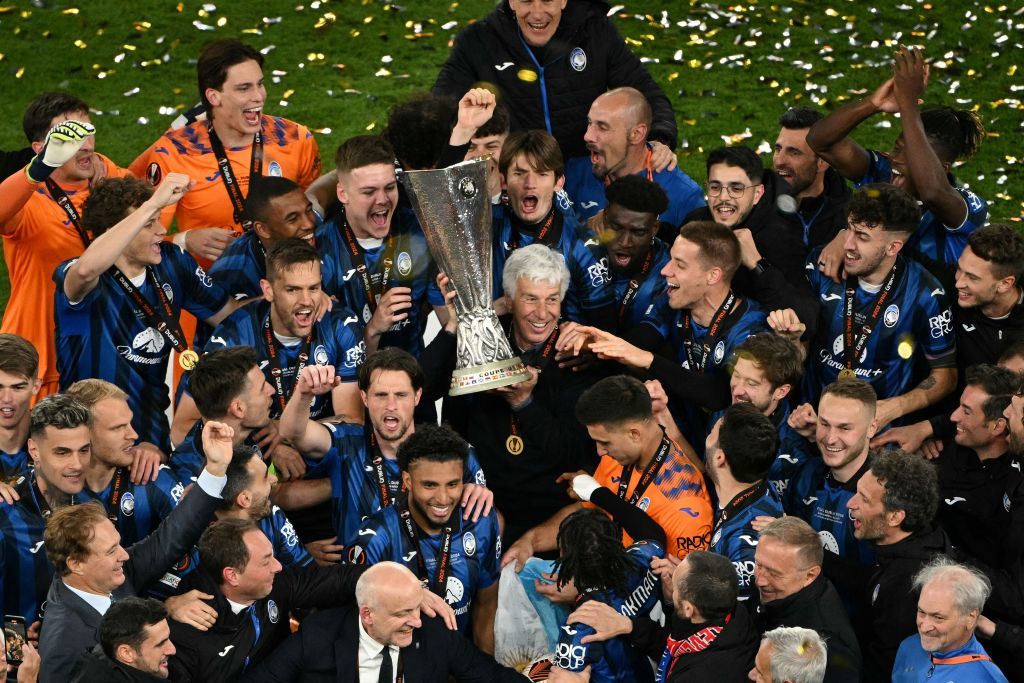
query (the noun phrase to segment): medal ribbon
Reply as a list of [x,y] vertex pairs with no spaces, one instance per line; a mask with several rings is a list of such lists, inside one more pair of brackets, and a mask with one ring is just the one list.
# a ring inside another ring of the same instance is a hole
[[623,323],[627,312],[647,275],[653,262],[653,257],[654,249],[653,245],[648,251],[640,272],[635,278],[631,279],[622,299],[620,305],[618,316],[618,323]]
[[365,261],[365,255],[345,217],[342,216],[342,232],[353,263],[360,277],[371,314],[375,314],[379,300],[388,290],[391,271],[393,266],[396,241],[393,233],[389,233],[385,250],[382,256],[383,268],[379,289],[374,288],[369,270]]
[[693,354],[694,342],[690,311],[686,312],[683,317],[684,333],[684,346],[690,370],[703,371],[709,354],[717,341],[717,336],[722,323],[730,314],[733,310],[737,309],[741,300],[730,290],[726,299],[717,311],[708,330],[707,340],[703,346],[703,351],[699,364],[697,364]]
[[127,477],[126,469],[122,467],[118,467],[115,473],[112,486],[111,495],[109,500],[107,517],[116,527],[119,514],[120,501],[124,491],[124,483]]
[[[539,357],[537,367],[541,370],[545,369],[550,361],[554,348],[554,344],[558,335],[558,326],[556,325],[555,329],[546,341]],[[515,412],[510,410],[510,429],[511,437],[518,437],[518,427]]]
[[[208,128],[210,143],[218,165],[223,183],[233,208],[233,219],[246,232],[252,229],[252,221],[245,213],[245,200],[224,147],[211,122]],[[253,138],[249,180],[251,185],[253,179],[262,175],[263,145],[262,129],[262,125]]]
[[[844,305],[844,322],[843,349],[845,366],[847,370],[854,371],[858,360],[861,356],[872,333],[880,317],[886,301],[891,297],[895,284],[898,280],[901,273],[903,264],[902,259],[897,259],[889,273],[883,287],[879,293],[859,335],[854,332],[854,305],[859,279],[855,276],[848,277],[846,281]],[[852,349],[853,353],[848,352]]]
[[441,543],[441,550],[438,560],[437,570],[433,585],[429,580],[429,576],[423,552],[419,545],[419,535],[415,526],[407,503],[402,505],[400,515],[403,527],[416,553],[420,579],[431,591],[443,597],[446,583],[451,568],[451,550],[453,531],[451,525],[444,527]]
[[[668,456],[672,447],[672,442],[667,436],[663,436],[657,452],[642,473],[633,494],[629,497],[628,504],[635,506],[649,486],[654,480]],[[634,469],[634,465],[622,467],[617,495],[622,500],[626,500],[629,485]]]
[[161,305],[159,309],[154,308],[142,295],[125,274],[116,266],[111,266],[108,272],[120,287],[129,297],[142,313],[143,321],[149,326],[159,331],[171,345],[174,350],[180,353],[188,350],[188,346],[185,340],[185,336],[179,321],[175,316],[169,300],[157,278],[152,266],[146,266],[146,276],[157,295]]
[[[287,368],[283,354],[279,354],[278,342],[273,333],[270,313],[268,313],[264,323],[264,337],[271,366],[271,373],[273,378],[277,401],[282,412],[284,411],[287,401],[290,397],[291,392],[286,392],[284,386],[284,373]],[[298,355],[294,381],[292,391],[299,380],[299,376],[308,362],[313,334],[312,329],[303,342]]]
[[[543,226],[539,230],[534,242],[548,245],[545,239],[553,225],[557,210],[552,206],[551,211]],[[511,228],[511,240],[509,243],[510,251],[513,251],[519,247],[520,239],[520,234],[513,221],[510,222]],[[551,241],[555,244],[558,240],[556,239]]]
[[54,201],[63,209],[72,225],[75,229],[84,246],[87,247],[91,244],[91,239],[81,223],[81,217],[70,198],[58,184],[50,178],[45,179],[45,185]]

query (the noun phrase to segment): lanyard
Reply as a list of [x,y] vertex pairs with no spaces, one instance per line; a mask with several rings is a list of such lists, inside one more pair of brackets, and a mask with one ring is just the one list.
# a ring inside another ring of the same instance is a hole
[[388,290],[390,276],[393,265],[396,246],[396,241],[393,233],[389,233],[384,253],[382,257],[383,267],[379,289],[374,288],[369,270],[366,265],[364,251],[358,243],[346,218],[342,215],[342,232],[353,263],[360,277],[371,314],[375,313],[379,300]]
[[369,452],[371,456],[371,463],[373,467],[380,498],[380,506],[382,510],[395,504],[395,498],[391,495],[389,482],[384,465],[384,456],[379,450],[376,438],[371,425],[369,431]]
[[[654,182],[654,173],[652,163],[653,150],[648,147],[645,155],[644,164],[644,170],[646,178],[649,182]],[[604,183],[605,187],[609,186],[613,181],[607,174],[604,179]]]
[[249,608],[249,615],[254,628],[255,634],[253,645],[249,655],[246,656],[243,665],[243,671],[247,668],[250,662],[251,653],[255,651],[261,636],[261,628],[260,621],[256,613],[258,602],[254,602]]
[[88,247],[91,243],[91,239],[82,224],[80,215],[71,200],[61,187],[51,178],[47,178],[45,182],[46,187],[54,201],[63,209],[72,225],[83,243],[84,247]]
[[175,316],[169,300],[160,284],[152,267],[146,266],[146,276],[156,293],[161,305],[159,310],[150,305],[125,274],[115,266],[111,266],[108,272],[122,289],[142,312],[144,322],[159,331],[179,354],[189,349],[185,341],[185,336],[179,321]]
[[931,662],[932,666],[928,676],[930,676],[936,665],[957,665],[981,661],[992,661],[990,657],[984,654],[976,653],[957,656],[943,659],[934,655],[931,656]]
[[53,512],[47,500],[40,490],[33,473],[30,490],[37,508],[43,520],[47,520]]
[[127,475],[125,468],[119,466],[115,473],[112,485],[111,496],[109,501],[107,514],[108,518],[116,527],[119,515],[121,497],[124,491],[124,485]]
[[[506,450],[512,455],[518,455],[522,453],[524,448],[524,443],[522,438],[519,434],[518,426],[515,412],[510,410],[510,435],[506,440]],[[558,325],[546,341],[544,346],[538,359],[537,367],[542,370],[545,369],[550,360],[558,334]]]
[[653,245],[648,251],[643,264],[641,271],[635,278],[631,279],[622,299],[620,305],[618,316],[618,323],[622,324],[629,309],[649,271],[653,262],[653,256],[654,250]]
[[[538,243],[550,246],[545,240],[553,225],[557,211],[553,205],[551,211],[543,226],[540,228],[534,241]],[[508,244],[508,252],[516,250],[520,245],[520,231],[515,227],[514,218],[510,220],[511,236],[511,240]],[[552,239],[551,244],[557,243],[560,239]],[[559,232],[558,238],[561,237]]]
[[[642,473],[633,494],[628,499],[629,504],[635,506],[645,491],[654,480],[671,451],[672,441],[664,434],[657,452]],[[633,465],[622,467],[617,494],[620,499],[626,501],[630,481],[635,469]]]
[[[273,378],[277,401],[282,412],[283,412],[291,392],[286,392],[284,386],[284,380],[283,376],[287,368],[283,354],[279,354],[278,342],[274,336],[271,321],[271,315],[268,311],[264,324],[264,337],[271,366],[271,374]],[[312,329],[303,342],[298,355],[296,369],[292,389],[299,380],[299,376],[306,365],[308,361],[313,335]]]
[[706,338],[700,360],[698,365],[693,354],[694,343],[690,311],[686,312],[683,317],[684,335],[684,345],[689,367],[692,370],[702,372],[705,367],[707,358],[716,342],[720,326],[733,310],[737,309],[740,301],[730,289],[727,297],[714,316]]
[[806,247],[809,243],[809,232],[810,228],[815,222],[821,214],[828,202],[828,198],[823,195],[821,204],[817,210],[811,218],[807,220],[803,218],[798,209],[795,213],[803,228],[803,241]]
[[440,553],[437,559],[437,570],[434,583],[430,583],[423,551],[419,544],[419,535],[415,526],[407,503],[402,505],[400,515],[403,527],[416,553],[420,580],[433,592],[443,597],[447,579],[450,573],[453,530],[451,525],[444,527],[441,543]]
[[[233,220],[242,227],[244,231],[252,230],[252,220],[246,216],[245,207],[245,200],[224,147],[211,122],[208,128],[210,143],[217,161],[223,183],[233,208]],[[249,180],[251,185],[254,178],[262,175],[263,146],[262,127],[258,130],[253,138]]]
[[767,481],[762,481],[743,491],[730,501],[725,507],[720,510],[713,531],[718,531],[728,519],[747,506],[762,496],[767,490]]
[[853,373],[858,360],[861,356],[882,312],[885,303],[890,297],[902,270],[902,260],[898,258],[891,270],[883,287],[876,299],[873,307],[862,327],[861,332],[858,336],[854,330],[854,303],[858,286],[858,280],[856,276],[848,277],[846,281],[844,308],[844,326],[843,345],[846,369],[843,373]]

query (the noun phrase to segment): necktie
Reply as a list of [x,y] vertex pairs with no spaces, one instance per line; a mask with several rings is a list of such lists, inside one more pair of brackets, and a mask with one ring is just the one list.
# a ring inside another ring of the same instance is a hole
[[381,665],[378,679],[378,683],[394,683],[393,676],[392,660],[389,651],[389,647],[385,646],[382,651],[382,656],[383,660]]

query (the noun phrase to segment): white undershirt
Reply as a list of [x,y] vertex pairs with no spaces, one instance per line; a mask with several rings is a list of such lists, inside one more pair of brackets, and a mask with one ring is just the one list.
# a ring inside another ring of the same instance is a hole
[[275,331],[274,334],[275,338],[285,347],[294,347],[298,345],[302,340],[301,338],[282,335]]
[[357,238],[356,242],[357,241],[361,247],[365,250],[374,249],[380,247],[383,243],[383,238]]
[[884,283],[875,284],[871,284],[862,280],[858,282],[859,288],[870,294],[877,294],[882,288]]
[[110,594],[100,595],[86,592],[71,586],[65,582],[66,587],[81,598],[101,615],[104,615],[112,603],[112,599]]
[[[360,619],[358,623],[359,633],[358,663],[359,683],[378,683],[381,665],[383,661],[381,654],[384,646],[373,638],[366,632]],[[392,662],[392,681],[394,681],[397,675],[398,648],[390,645],[388,649]]]

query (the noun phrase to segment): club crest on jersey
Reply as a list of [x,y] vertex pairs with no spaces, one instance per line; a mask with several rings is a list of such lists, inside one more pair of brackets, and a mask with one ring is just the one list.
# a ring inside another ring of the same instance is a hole
[[880,591],[880,584],[876,584],[874,588],[872,593],[871,604],[874,605],[876,601]]
[[462,600],[465,594],[465,588],[462,582],[457,578],[453,576],[449,576],[446,583],[446,591],[445,600],[449,605],[453,605]]
[[368,323],[372,317],[372,313],[370,308],[368,304],[365,304],[363,308],[363,317],[364,323]]
[[714,362],[716,365],[721,363],[724,357],[725,351],[725,341],[719,341],[714,350]]
[[162,171],[158,163],[152,161],[147,168],[146,176],[150,183],[154,186],[158,185],[162,178]]
[[822,540],[823,548],[836,555],[839,555],[839,547],[838,542],[834,535],[831,532],[824,530],[817,532]]
[[578,72],[584,71],[587,65],[587,56],[584,50],[580,47],[576,47],[571,51],[569,59],[571,67]]
[[120,502],[120,511],[126,516],[133,516],[135,509],[135,500],[134,495],[130,492],[125,492],[122,496]]
[[173,289],[169,283],[162,283],[161,287],[164,293],[167,298],[168,302],[173,302],[174,298],[174,294]]
[[280,164],[276,161],[271,161],[268,168],[267,174],[268,176],[281,177],[282,175],[282,170]]
[[326,348],[322,345],[317,345],[313,353],[314,360],[317,365],[324,366],[329,364],[329,357]]
[[899,307],[895,304],[891,304],[884,312],[883,320],[886,327],[893,328],[897,323],[900,316],[900,312]]
[[651,500],[648,496],[644,496],[637,504],[638,509],[645,511],[647,510],[651,502]]
[[721,539],[722,533],[722,529],[718,529],[714,534],[711,541],[711,546],[716,546]]
[[1011,506],[1011,501],[1005,492],[1002,501],[1005,512],[1010,512]]
[[469,557],[475,555],[477,549],[475,535],[471,532],[466,532],[463,537],[463,546],[466,556]]
[[403,276],[407,276],[411,274],[413,265],[411,255],[407,252],[403,251],[398,254],[396,266],[399,273]]
[[279,611],[278,607],[276,603],[273,599],[269,599],[267,605],[268,617],[270,622],[274,624],[278,623],[279,615]]

